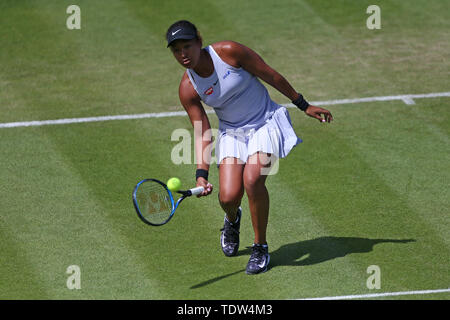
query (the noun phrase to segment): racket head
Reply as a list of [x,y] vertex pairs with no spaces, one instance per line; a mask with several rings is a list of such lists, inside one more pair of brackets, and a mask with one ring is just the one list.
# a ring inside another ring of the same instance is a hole
[[155,179],[143,179],[135,187],[133,193],[133,202],[137,213],[140,219],[145,223],[154,226],[160,226],[166,224],[172,217],[175,210],[175,205],[173,195],[167,187],[165,183]]

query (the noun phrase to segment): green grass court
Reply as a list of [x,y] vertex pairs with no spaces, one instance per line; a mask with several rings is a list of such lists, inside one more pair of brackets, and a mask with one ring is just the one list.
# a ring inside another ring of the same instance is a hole
[[[156,229],[143,224],[137,217],[130,197],[134,186],[140,179],[154,177],[164,180],[177,175],[186,186],[194,185],[195,164],[173,165],[170,152],[178,142],[170,139],[172,131],[180,127],[193,131],[187,116],[11,128],[0,128],[0,299],[293,299],[450,288],[449,171],[450,97],[415,99],[413,106],[400,101],[370,102],[324,106],[332,112],[335,122],[325,126],[296,109],[289,109],[295,131],[305,141],[279,162],[279,172],[267,179],[271,205],[268,239],[271,255],[270,271],[252,277],[244,273],[253,239],[247,200],[244,195],[240,255],[226,259],[218,241],[224,218],[217,199],[218,170],[212,165],[209,178],[216,189],[210,197],[186,200],[170,223]],[[100,116],[181,111],[177,87],[183,71],[166,47],[164,35],[168,25],[179,19],[189,19],[197,25],[206,45],[221,40],[236,40],[254,49],[311,101],[397,95],[450,92],[450,5],[448,1],[353,0],[245,1],[118,1],[1,0],[0,5],[0,123]],[[81,9],[81,30],[66,29],[67,7],[76,3]],[[381,30],[368,30],[366,7],[376,3],[381,9]],[[66,269],[73,264],[81,268],[81,290],[68,290]],[[381,289],[367,289],[368,266],[377,265],[381,271]],[[450,292],[395,296],[383,299],[450,299]],[[290,102],[270,87],[271,97],[281,105]],[[218,128],[215,114],[209,117],[213,127]]]

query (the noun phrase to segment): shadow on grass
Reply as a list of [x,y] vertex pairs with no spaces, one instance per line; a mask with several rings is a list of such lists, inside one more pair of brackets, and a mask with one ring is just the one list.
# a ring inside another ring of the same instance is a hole
[[[284,245],[270,253],[270,259],[269,270],[278,266],[305,266],[317,264],[354,253],[366,253],[371,252],[376,244],[385,243],[405,243],[414,242],[414,239],[397,240],[395,239],[372,239],[353,237],[333,237],[322,237],[310,240],[301,241]],[[245,268],[240,270],[202,282],[191,287],[191,289],[197,289],[245,271]],[[238,255],[248,255],[252,252],[249,247],[238,252]]]

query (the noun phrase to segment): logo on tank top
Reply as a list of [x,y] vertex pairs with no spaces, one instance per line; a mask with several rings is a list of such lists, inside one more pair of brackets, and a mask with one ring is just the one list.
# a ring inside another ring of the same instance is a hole
[[223,79],[226,79],[231,73],[231,72],[229,69],[227,72],[223,77]]
[[204,94],[207,95],[211,95],[214,91],[213,92],[213,87],[208,88],[207,90],[205,90]]
[[214,84],[213,82],[213,86],[209,87],[204,93],[206,95],[210,95],[214,92],[213,87],[214,86],[216,86],[218,84],[219,80],[217,80]]

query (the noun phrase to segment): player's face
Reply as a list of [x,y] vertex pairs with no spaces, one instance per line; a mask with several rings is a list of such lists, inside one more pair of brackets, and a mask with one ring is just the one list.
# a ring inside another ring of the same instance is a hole
[[176,40],[170,47],[173,54],[176,59],[183,67],[193,69],[197,64],[199,60],[201,51],[201,41],[195,39],[192,40]]

